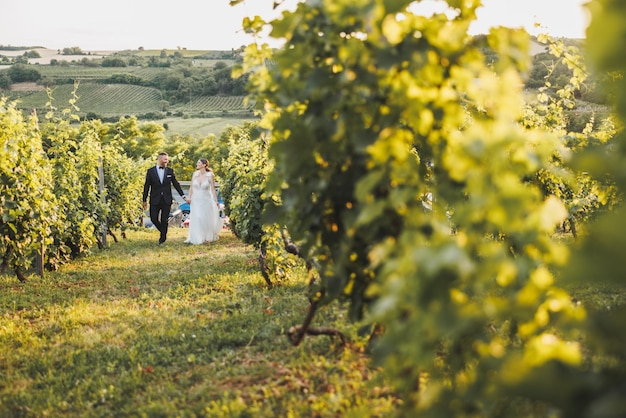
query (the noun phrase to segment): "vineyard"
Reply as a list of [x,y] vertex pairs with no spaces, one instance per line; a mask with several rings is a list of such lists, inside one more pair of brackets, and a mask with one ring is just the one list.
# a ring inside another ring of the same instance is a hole
[[78,84],[76,105],[79,109],[72,109],[80,117],[100,117],[110,121],[119,116],[135,115],[141,119],[156,119],[169,116],[202,117],[249,117],[253,107],[244,102],[246,78],[235,79],[231,74],[239,52],[223,51],[152,50],[148,51],[121,51],[101,60],[90,60],[86,57],[68,64],[63,55],[55,55],[54,62],[50,59],[49,65],[33,65],[21,62],[0,69],[0,91],[10,100],[18,100],[18,108],[25,112],[35,109],[45,109],[51,92],[54,107],[62,109],[68,106],[73,97],[74,84]]
[[[159,102],[162,98],[160,93],[157,89],[132,85],[114,85],[94,83],[81,83],[77,91],[78,99],[76,103],[79,109],[78,115],[85,115],[92,112],[102,116],[110,116],[130,114],[142,114],[148,112],[158,112],[160,108]],[[48,100],[48,95],[44,90],[35,92],[19,92],[19,107],[23,109],[35,108],[42,109]],[[72,95],[74,85],[60,85],[52,90],[53,106],[60,108],[67,107]]]
[[[154,88],[119,84],[104,84],[89,82],[84,82],[79,84],[77,92],[78,98],[76,104],[79,108],[78,115],[82,116],[91,113],[104,117],[133,114],[137,115],[168,110],[175,112],[191,113],[209,116],[213,114],[220,116],[224,113],[250,113],[253,107],[251,103],[245,104],[245,96],[209,96],[191,97],[191,101],[164,110],[163,98],[159,90]],[[48,99],[48,93],[37,86],[37,90],[14,90],[10,98],[19,100],[19,109],[43,109]],[[52,90],[53,106],[60,108],[66,107],[72,96],[73,85],[66,84],[56,87]]]
[[178,106],[172,109],[196,112],[220,112],[245,111],[251,111],[253,107],[250,103],[245,104],[245,96],[203,96],[199,97],[193,97],[189,103]]
[[[535,95],[525,89],[524,81],[531,66],[530,37],[523,29],[498,27],[478,39],[467,34],[481,2],[446,0],[448,11],[429,18],[414,13],[412,0],[373,2],[303,2],[273,22],[245,21],[244,31],[258,36],[268,23],[285,43],[281,50],[250,44],[236,72],[223,67],[205,80],[179,76],[165,92],[125,85],[81,84],[74,93],[59,87],[53,93],[58,107],[75,102],[83,112],[129,114],[133,106],[184,120],[219,112],[233,116],[252,110],[237,89],[221,98],[215,92],[237,82],[264,111],[259,121],[227,128],[218,136],[163,136],[170,123],[141,122],[136,116],[107,122],[73,117],[74,110],[29,115],[0,96],[0,240],[1,268],[21,282],[12,292],[33,285],[32,299],[6,301],[0,330],[9,332],[0,362],[11,382],[0,386],[0,405],[10,404],[7,416],[297,416],[385,416],[435,418],[589,418],[626,417],[625,287],[622,263],[626,224],[622,211],[626,189],[626,37],[626,11],[617,0],[589,0],[591,20],[584,45],[570,45],[546,35],[538,37],[549,55]],[[142,233],[141,181],[160,149],[168,153],[180,179],[191,177],[194,161],[207,156],[219,181],[230,232],[250,249],[243,263],[224,280],[208,276],[226,264],[214,253],[198,257],[188,250],[169,267],[154,241],[131,248],[119,269],[90,260],[71,272],[79,282],[31,279],[33,269],[59,270],[105,246],[106,234]],[[286,355],[260,368],[269,353],[277,353],[279,335],[300,351],[321,335],[338,340],[346,354],[366,359],[368,368],[342,364],[328,347],[320,356],[298,355],[309,371],[329,363],[334,371],[309,380]],[[585,86],[595,84],[609,97],[610,113],[579,114],[581,129],[571,129],[572,111],[584,109]],[[86,294],[88,316],[43,326],[40,317],[58,319],[58,305],[76,313],[85,303],[76,296],[96,278],[83,273],[106,274],[107,283]],[[130,303],[123,313],[102,310],[89,304],[111,292],[114,280]],[[264,319],[255,324],[237,276],[250,283],[251,265],[259,268],[252,294]],[[231,364],[252,366],[221,385],[202,381],[228,369]],[[40,308],[47,295],[41,285],[51,283],[67,292],[47,312]],[[252,350],[250,357],[231,351],[226,361],[206,354],[211,345],[233,351],[232,345]],[[342,388],[343,372],[369,381],[353,395]],[[254,333],[242,339],[211,328],[223,323]],[[301,299],[280,307],[276,301],[297,282]],[[272,404],[286,393],[302,394],[295,407]],[[558,86],[549,78],[559,65],[570,70]],[[41,356],[49,351],[39,340],[68,351],[66,356]],[[187,387],[200,404],[187,414]],[[185,298],[219,295],[219,305]],[[178,404],[154,407],[153,399],[179,400]],[[282,393],[269,386],[276,382],[294,383]],[[155,385],[172,376],[171,393]],[[96,337],[95,315],[99,314],[104,336]],[[163,289],[149,290],[156,273]],[[26,346],[29,357],[9,354]],[[181,325],[170,315],[176,311],[183,315]],[[144,319],[164,319],[156,328]],[[41,93],[22,95],[25,104]],[[46,379],[62,375],[58,386]],[[201,266],[187,277],[184,268]],[[282,322],[266,335],[274,319]],[[128,341],[111,338],[128,334]]]
[[152,67],[130,66],[121,68],[117,67],[94,67],[50,65],[37,66],[38,71],[41,73],[42,77],[52,80],[102,80],[107,79],[115,75],[128,74],[138,77],[148,82],[154,80],[158,75],[166,73],[169,69],[165,68]]

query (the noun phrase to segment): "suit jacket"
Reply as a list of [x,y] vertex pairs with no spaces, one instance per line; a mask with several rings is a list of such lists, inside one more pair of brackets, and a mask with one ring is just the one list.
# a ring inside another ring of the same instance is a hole
[[173,200],[172,195],[172,185],[177,191],[181,197],[185,195],[182,188],[176,178],[173,169],[168,167],[165,168],[163,183],[160,180],[157,171],[157,167],[155,166],[147,170],[143,193],[143,201],[147,202],[148,193],[150,196],[150,204],[153,205],[159,204],[163,200],[166,204],[171,205]]

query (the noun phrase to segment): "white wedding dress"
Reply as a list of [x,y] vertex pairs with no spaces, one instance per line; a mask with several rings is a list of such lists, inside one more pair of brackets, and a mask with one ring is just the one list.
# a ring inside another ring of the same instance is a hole
[[201,244],[218,240],[220,232],[222,228],[222,220],[220,217],[219,208],[215,198],[213,188],[214,180],[214,176],[212,172],[207,172],[201,183],[198,179],[200,173],[194,172],[191,185],[192,190],[191,195],[189,226],[188,236],[184,243],[197,244]]

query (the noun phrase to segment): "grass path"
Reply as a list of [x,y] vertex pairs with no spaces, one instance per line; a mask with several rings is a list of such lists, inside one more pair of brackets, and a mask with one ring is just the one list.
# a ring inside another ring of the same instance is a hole
[[305,278],[285,283],[270,291],[257,270],[255,249],[242,244],[228,231],[223,232],[219,241],[210,245],[192,246],[183,243],[187,230],[170,229],[167,244],[157,247],[157,232],[146,230],[130,231],[127,238],[87,257],[74,261],[56,272],[48,272],[43,280],[33,275],[27,283],[20,283],[11,275],[0,275],[0,417],[27,417],[212,416],[385,416],[393,407],[393,400],[377,371],[358,347],[363,346],[356,335],[357,324],[348,324],[340,307],[326,309],[315,318],[320,324],[337,327],[349,335],[355,344],[346,349],[327,337],[308,338],[298,347],[291,346],[284,333],[290,326],[301,323],[307,307]]

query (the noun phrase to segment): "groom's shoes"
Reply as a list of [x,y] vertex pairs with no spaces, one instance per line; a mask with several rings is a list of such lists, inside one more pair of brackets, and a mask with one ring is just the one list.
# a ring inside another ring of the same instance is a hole
[[165,240],[166,239],[159,239],[158,244],[159,245],[160,245],[164,244]]

